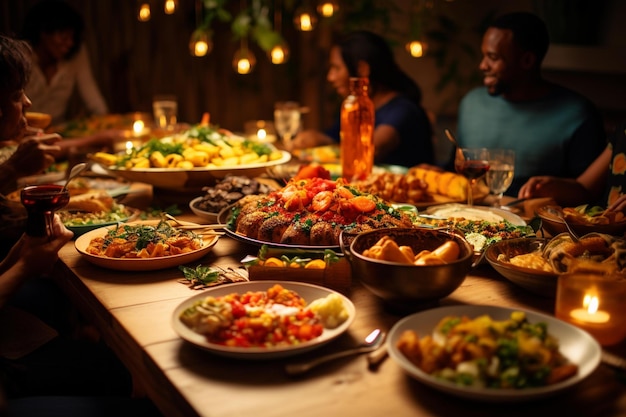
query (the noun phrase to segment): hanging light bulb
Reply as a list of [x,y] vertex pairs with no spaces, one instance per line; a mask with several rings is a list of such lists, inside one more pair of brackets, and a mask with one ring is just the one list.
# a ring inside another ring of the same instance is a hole
[[418,58],[422,57],[426,54],[427,48],[427,43],[419,40],[410,40],[406,45],[406,49],[412,57]]
[[337,1],[323,1],[323,0],[318,4],[317,9],[318,12],[322,17],[327,18],[331,17],[338,12],[339,8],[339,5]]
[[205,28],[197,28],[192,34],[190,39],[189,46],[190,52],[192,56],[201,57],[205,56],[211,52],[213,48],[212,33],[211,31]]
[[277,44],[269,51],[268,55],[272,64],[282,64],[287,62],[289,57],[290,52],[287,43],[282,42]]
[[294,16],[294,23],[297,30],[304,31],[312,31],[315,27],[317,23],[317,17],[313,9],[306,4],[304,4],[295,11]]
[[248,49],[247,44],[247,38],[242,38],[241,46],[239,50],[237,50],[234,56],[232,64],[235,71],[240,74],[248,74],[253,71],[256,64],[256,59],[253,53]]
[[141,3],[139,7],[138,16],[138,20],[142,22],[150,21],[151,15],[150,3],[146,1],[142,3]]
[[178,7],[178,0],[165,0],[164,7],[164,12],[169,15],[174,14],[176,10]]

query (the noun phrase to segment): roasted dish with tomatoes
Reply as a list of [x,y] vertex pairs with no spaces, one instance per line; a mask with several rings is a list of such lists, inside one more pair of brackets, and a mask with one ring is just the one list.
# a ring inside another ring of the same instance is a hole
[[414,222],[411,214],[394,208],[389,204],[375,195],[361,192],[340,179],[336,181],[321,178],[293,179],[284,187],[266,195],[245,197],[234,207],[228,222],[229,229],[241,235],[264,242],[311,246],[338,246],[341,231],[358,233],[367,230],[390,227],[412,227]]

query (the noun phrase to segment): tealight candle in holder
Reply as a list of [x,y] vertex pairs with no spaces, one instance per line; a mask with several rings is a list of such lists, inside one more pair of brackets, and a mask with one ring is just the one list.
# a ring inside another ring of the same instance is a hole
[[246,138],[256,142],[267,143],[271,143],[275,142],[277,138],[273,122],[264,120],[247,121],[244,126],[244,133]]
[[606,346],[617,344],[626,338],[626,328],[621,321],[626,313],[626,279],[620,275],[598,275],[586,273],[561,274],[558,281],[555,313],[556,317],[585,330],[593,336],[601,345]]

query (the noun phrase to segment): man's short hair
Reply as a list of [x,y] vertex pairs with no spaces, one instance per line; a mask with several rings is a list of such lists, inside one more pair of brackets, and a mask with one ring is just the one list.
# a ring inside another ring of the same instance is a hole
[[512,12],[498,17],[490,26],[495,28],[512,30],[513,36],[513,40],[522,50],[532,52],[536,55],[538,63],[541,63],[547,52],[550,41],[548,30],[543,20],[533,13],[527,12]]

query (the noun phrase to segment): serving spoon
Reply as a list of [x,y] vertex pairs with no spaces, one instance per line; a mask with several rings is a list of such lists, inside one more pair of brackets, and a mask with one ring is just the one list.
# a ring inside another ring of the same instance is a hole
[[70,171],[70,172],[66,181],[66,182],[61,191],[62,194],[66,191],[70,181],[76,177],[86,169],[88,164],[86,163],[80,163],[75,165],[74,165]]
[[386,337],[386,333],[380,329],[375,329],[365,337],[365,341],[355,348],[346,349],[342,351],[319,357],[308,362],[294,363],[286,365],[285,370],[290,375],[299,375],[304,373],[319,365],[333,360],[352,355],[372,352],[380,348]]

